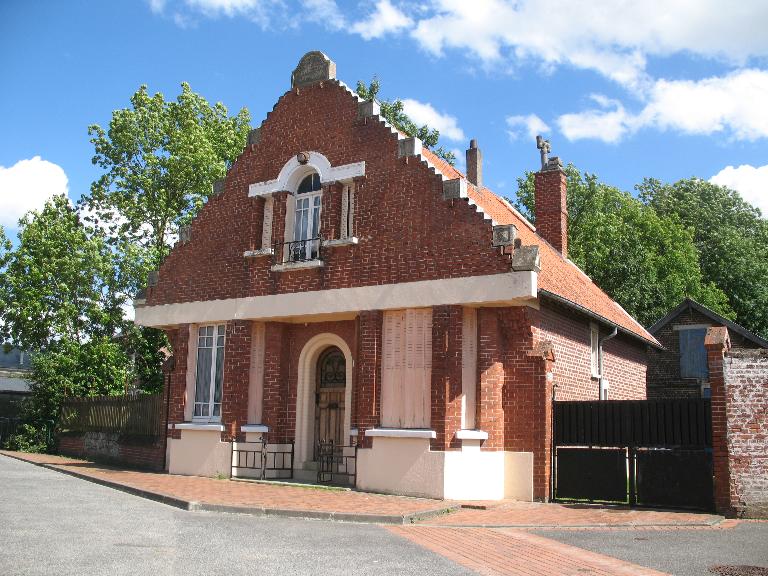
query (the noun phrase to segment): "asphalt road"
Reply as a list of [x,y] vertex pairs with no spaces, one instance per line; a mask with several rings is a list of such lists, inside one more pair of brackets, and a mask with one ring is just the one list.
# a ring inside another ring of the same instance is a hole
[[204,512],[187,512],[5,457],[0,456],[0,575],[106,575],[157,576],[171,574],[183,576],[220,574],[299,575],[371,575],[466,576],[474,573],[376,526]]
[[768,568],[768,522],[758,523],[743,523],[731,529],[717,530],[682,530],[646,531],[636,530],[616,531],[540,531],[539,535],[678,576],[713,576],[709,569],[713,565],[747,565]]

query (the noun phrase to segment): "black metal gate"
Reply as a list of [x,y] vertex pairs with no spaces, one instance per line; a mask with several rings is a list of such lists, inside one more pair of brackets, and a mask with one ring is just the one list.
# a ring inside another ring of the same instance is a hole
[[711,426],[711,408],[709,399],[680,400],[582,401],[555,401],[553,409],[553,499],[711,510],[714,504]]

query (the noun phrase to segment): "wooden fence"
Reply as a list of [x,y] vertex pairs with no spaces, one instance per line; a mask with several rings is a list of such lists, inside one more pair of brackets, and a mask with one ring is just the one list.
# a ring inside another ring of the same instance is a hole
[[159,437],[163,432],[163,394],[148,395],[104,396],[66,399],[63,404],[57,428],[60,433],[104,432],[132,436]]

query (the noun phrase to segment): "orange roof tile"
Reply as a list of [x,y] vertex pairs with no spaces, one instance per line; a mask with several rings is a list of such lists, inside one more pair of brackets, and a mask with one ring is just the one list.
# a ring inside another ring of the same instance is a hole
[[[468,182],[468,196],[476,204],[497,224],[514,224],[517,228],[519,237],[524,245],[536,244],[540,247],[541,269],[538,279],[538,288],[559,297],[604,319],[609,323],[616,325],[623,330],[655,345],[660,346],[657,340],[618,304],[604,292],[581,270],[571,261],[563,257],[561,253],[535,232],[535,228],[516,210],[504,200],[485,187],[477,188]],[[422,155],[439,171],[448,179],[465,178],[463,174],[429,150],[423,148]]]

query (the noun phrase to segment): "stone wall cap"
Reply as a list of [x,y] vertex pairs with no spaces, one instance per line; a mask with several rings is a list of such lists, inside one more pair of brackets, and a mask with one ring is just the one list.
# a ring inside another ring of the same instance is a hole
[[303,56],[294,70],[291,77],[291,87],[294,88],[314,84],[319,82],[336,78],[336,64],[326,55],[320,51],[310,51]]

